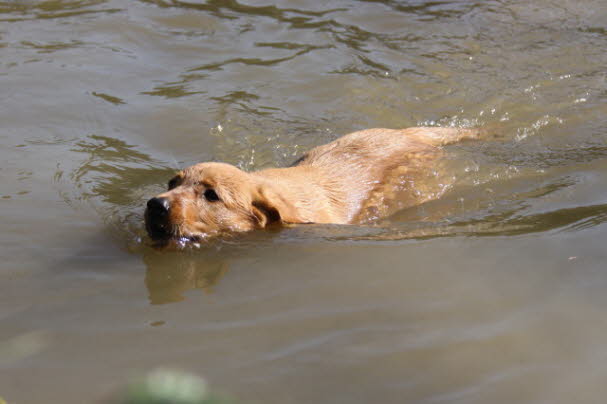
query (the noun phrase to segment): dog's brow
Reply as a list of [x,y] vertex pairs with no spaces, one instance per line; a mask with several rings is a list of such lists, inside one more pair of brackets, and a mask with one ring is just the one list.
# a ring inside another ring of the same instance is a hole
[[198,181],[194,182],[194,185],[201,186],[202,186],[206,188],[215,188],[207,181]]

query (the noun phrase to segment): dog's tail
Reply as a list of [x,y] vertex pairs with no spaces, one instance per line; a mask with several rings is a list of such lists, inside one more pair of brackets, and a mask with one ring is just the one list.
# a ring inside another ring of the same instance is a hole
[[424,142],[433,146],[442,146],[466,140],[478,140],[484,135],[484,131],[482,129],[474,128],[439,127],[418,127],[409,129],[414,131],[414,135],[417,136],[424,141]]

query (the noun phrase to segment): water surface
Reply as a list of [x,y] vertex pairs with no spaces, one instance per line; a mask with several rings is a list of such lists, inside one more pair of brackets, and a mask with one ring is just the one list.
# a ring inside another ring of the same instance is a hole
[[[3,230],[0,234],[0,397],[15,403],[55,402],[66,403],[99,402],[112,395],[132,375],[158,366],[182,368],[207,377],[212,385],[247,402],[280,403],[603,403],[607,389],[605,240],[607,236],[607,6],[603,0],[473,1],[205,1],[31,0],[0,2],[0,210]],[[403,128],[416,125],[481,126],[493,133],[492,139],[450,146],[436,170],[445,190],[440,198],[365,226],[302,226],[269,233],[262,232],[181,251],[155,251],[142,226],[142,207],[148,198],[161,190],[176,169],[201,161],[224,161],[249,170],[289,164],[305,151],[355,130],[373,127]]]

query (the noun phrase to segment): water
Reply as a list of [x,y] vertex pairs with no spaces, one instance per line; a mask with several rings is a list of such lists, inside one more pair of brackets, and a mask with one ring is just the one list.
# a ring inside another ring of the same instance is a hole
[[[181,368],[205,376],[214,387],[247,402],[404,403],[603,403],[607,388],[605,237],[607,233],[607,5],[603,0],[473,1],[251,1],[0,1],[0,198],[2,229],[0,239],[0,396],[11,402],[97,402],[111,396],[131,375],[160,366]],[[151,248],[142,225],[143,202],[163,188],[175,169],[200,161],[224,161],[248,170],[288,164],[308,149],[355,130],[373,127],[406,127],[422,124],[486,127],[494,136],[489,140],[450,146],[436,170],[447,189],[441,199],[402,211],[368,226],[301,226],[270,233],[258,233],[179,251],[157,251]]]

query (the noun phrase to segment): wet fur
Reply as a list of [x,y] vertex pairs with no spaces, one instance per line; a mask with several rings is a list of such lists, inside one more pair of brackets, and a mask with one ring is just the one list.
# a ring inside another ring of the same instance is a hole
[[[327,223],[344,224],[361,222],[373,208],[381,214],[380,206],[400,180],[410,172],[429,170],[433,161],[440,157],[441,146],[467,139],[479,138],[479,131],[475,129],[421,127],[400,130],[372,129],[355,132],[311,150],[290,167],[269,169],[248,173],[228,164],[218,163],[200,163],[182,170],[170,181],[170,190],[158,196],[170,200],[169,222],[172,236],[196,238],[226,232],[243,232],[275,224],[294,223]],[[219,197],[219,201],[207,201],[203,195],[207,189],[213,189]]]

